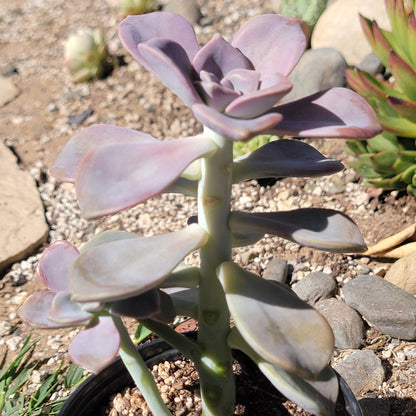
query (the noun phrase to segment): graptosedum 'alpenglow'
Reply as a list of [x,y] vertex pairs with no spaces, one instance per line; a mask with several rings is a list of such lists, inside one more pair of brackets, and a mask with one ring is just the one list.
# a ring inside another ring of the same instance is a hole
[[[47,249],[40,262],[40,279],[51,290],[32,295],[20,309],[20,317],[33,325],[52,327],[70,324],[86,326],[70,345],[70,355],[77,363],[97,371],[119,353],[155,415],[161,416],[170,414],[160,397],[148,370],[132,344],[120,318],[124,315],[132,316],[195,362],[200,378],[204,416],[230,416],[233,410],[235,389],[233,377],[231,347],[241,349],[252,358],[275,386],[289,398],[316,415],[333,415],[338,391],[337,379],[329,365],[334,346],[333,333],[324,318],[296,296],[287,286],[268,281],[246,271],[232,261],[232,245],[249,245],[266,234],[273,234],[310,247],[338,252],[362,251],[366,247],[354,222],[344,214],[322,208],[263,213],[231,212],[231,185],[239,181],[258,177],[322,176],[343,170],[342,164],[328,159],[308,144],[294,139],[277,140],[233,161],[232,140],[248,140],[260,133],[306,137],[330,137],[367,138],[379,133],[380,127],[373,111],[362,98],[350,90],[339,88],[321,92],[294,102],[280,105],[278,100],[293,87],[287,78],[301,56],[306,44],[302,30],[296,21],[276,15],[257,16],[245,23],[228,44],[219,34],[201,49],[189,23],[180,15],[158,12],[140,16],[129,16],[120,24],[119,35],[124,45],[133,56],[185,102],[204,126],[203,134],[164,142],[140,132],[115,126],[93,125],[77,133],[67,144],[52,167],[52,172],[58,179],[75,183],[82,216],[93,218],[114,213],[140,203],[163,192],[180,192],[198,198],[197,220],[182,230],[151,237],[139,237],[122,231],[108,231],[93,238],[78,252],[69,243],[57,242]],[[177,333],[167,324],[176,315],[194,316],[200,323],[197,343]],[[116,333],[111,348],[103,350],[97,342],[88,342],[89,333],[94,341],[108,335],[108,330]],[[190,267],[183,263],[184,257],[197,248],[200,252],[200,267]],[[62,264],[62,249],[69,251]],[[230,328],[230,313],[236,326]],[[40,313],[35,311],[38,304],[42,305]]]

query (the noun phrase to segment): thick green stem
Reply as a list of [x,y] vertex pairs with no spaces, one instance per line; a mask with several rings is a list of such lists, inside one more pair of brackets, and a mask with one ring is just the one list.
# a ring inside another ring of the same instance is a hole
[[205,133],[218,145],[219,149],[213,156],[203,159],[201,165],[202,174],[198,187],[198,223],[209,233],[209,241],[200,251],[201,259],[199,297],[199,312],[198,319],[199,325],[198,344],[202,365],[199,369],[204,412],[204,416],[228,416],[232,414],[234,401],[235,391],[232,368],[232,358],[231,351],[227,344],[227,338],[230,328],[229,313],[223,289],[216,275],[216,269],[223,262],[231,259],[231,236],[228,224],[230,211],[232,164],[232,142],[206,129]]
[[119,354],[135,383],[139,388],[150,409],[154,415],[163,416],[172,416],[172,414],[166,406],[163,401],[158,390],[153,377],[150,371],[147,367],[143,359],[131,340],[127,331],[119,317],[113,316],[113,320],[120,334],[121,340],[121,344]]

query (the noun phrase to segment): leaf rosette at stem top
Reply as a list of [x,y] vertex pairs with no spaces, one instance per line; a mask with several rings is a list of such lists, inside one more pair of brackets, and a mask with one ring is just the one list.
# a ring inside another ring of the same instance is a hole
[[349,137],[354,131],[345,124],[344,119],[362,121],[355,126],[365,138],[373,135],[368,126],[369,109],[359,98],[346,89],[333,90],[327,94],[314,95],[301,100],[295,105],[291,104],[274,107],[279,100],[293,88],[287,77],[294,68],[305,50],[306,42],[304,34],[297,20],[271,14],[253,17],[239,29],[230,44],[218,34],[200,49],[192,26],[180,15],[164,12],[136,16],[129,16],[119,25],[119,34],[121,41],[133,57],[182,99],[184,103],[192,109],[196,118],[204,125],[220,135],[233,140],[246,140],[261,133],[298,136],[344,136]]

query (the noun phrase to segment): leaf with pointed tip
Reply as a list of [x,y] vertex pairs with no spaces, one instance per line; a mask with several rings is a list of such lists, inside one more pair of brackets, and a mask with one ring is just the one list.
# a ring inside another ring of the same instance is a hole
[[392,51],[389,56],[389,63],[391,71],[394,76],[395,82],[406,95],[408,97],[413,101],[416,101],[416,73],[411,66],[400,57],[396,53]]
[[160,297],[157,289],[152,289],[148,291],[138,295],[117,301],[112,302],[110,308],[110,313],[117,315],[122,316],[130,317],[138,319],[147,317],[152,314],[160,311]]
[[239,232],[252,231],[260,233],[276,235],[304,246],[332,252],[361,252],[365,250],[366,246],[356,225],[349,217],[342,213],[331,209],[309,208],[288,211],[256,213],[232,212],[230,216],[230,225],[232,232]]
[[124,239],[92,247],[82,253],[72,267],[70,277],[72,292],[72,299],[80,302],[97,301],[110,302],[138,295],[159,285],[187,254],[205,244],[208,237],[206,232],[197,224],[193,224],[177,232],[149,237],[139,237],[132,239]]
[[66,144],[51,168],[51,174],[60,181],[71,182],[75,182],[76,172],[78,167],[82,159],[90,152],[100,147],[108,144],[127,143],[146,143],[157,142],[157,140],[151,136],[142,132],[112,125],[97,124],[88,127],[75,134]]
[[386,1],[386,8],[391,24],[392,31],[391,32],[394,36],[391,37],[394,39],[394,44],[392,44],[392,48],[395,49],[403,48],[403,53],[407,53],[408,49],[407,28],[408,18],[407,20],[407,15],[404,9],[404,0],[395,0],[393,1]]
[[94,373],[98,373],[115,359],[118,353],[120,346],[120,335],[111,317],[99,317],[99,321],[94,325],[83,329],[72,341],[69,347],[69,355],[74,363]]
[[226,262],[221,264],[218,270],[218,277],[224,289],[228,306],[237,328],[245,340],[255,352],[267,361],[280,366],[287,370],[303,377],[312,378],[318,375],[330,360],[334,347],[334,337],[331,329],[325,318],[283,284],[263,279],[241,268],[232,262]]
[[233,38],[232,45],[243,53],[252,63],[257,71],[261,72],[262,76],[278,72],[286,76],[292,71],[301,57],[306,47],[306,39],[301,27],[299,21],[274,14],[268,14],[252,18],[239,29]]
[[40,260],[36,268],[36,273],[40,282],[45,286],[56,292],[63,291],[69,291],[70,287],[69,282],[69,270],[74,261],[78,258],[79,254],[78,250],[73,245],[66,241],[57,241],[50,246],[44,251]]
[[286,397],[307,411],[312,413],[317,416],[332,416],[335,412],[335,406],[338,394],[338,382],[337,377],[333,370],[328,366],[323,369],[313,381],[306,380],[285,370],[279,366],[271,364],[260,357],[244,340],[236,328],[233,328],[228,339],[231,347],[239,349],[249,356],[263,373],[277,389]]
[[297,140],[290,140],[283,139],[270,142],[254,151],[235,160],[233,166],[233,181],[235,182],[248,179],[290,177],[309,177],[333,174],[342,170],[343,166],[340,162],[328,159],[311,146],[304,142]]
[[29,296],[18,310],[17,313],[20,319],[35,328],[48,329],[60,328],[74,325],[71,323],[68,325],[58,323],[50,319],[49,315],[52,303],[55,296],[55,293],[51,291],[39,291]]
[[76,183],[77,194],[82,215],[89,219],[111,214],[143,202],[161,192],[174,182],[191,162],[212,152],[217,149],[215,143],[205,136],[198,136],[161,142],[135,144],[131,143],[105,145],[88,154],[82,161],[77,172]]
[[87,312],[83,310],[80,304],[71,301],[71,292],[59,292],[53,299],[49,313],[49,319],[54,322],[65,325],[74,325],[83,323],[88,322],[92,318],[92,314]]
[[345,88],[333,88],[326,91],[322,91],[293,102],[275,107],[268,114],[277,113],[283,115],[283,120],[268,130],[270,134],[295,136],[300,137],[322,137],[345,138],[369,138],[381,132],[381,127],[373,110],[364,99],[354,92]]
[[412,101],[404,100],[399,98],[393,97],[387,97],[388,102],[393,109],[401,116],[405,118],[411,122],[416,124],[416,102]]
[[371,47],[386,68],[388,65],[388,56],[391,49],[390,45],[383,35],[383,33],[376,22],[369,19],[361,15],[359,16],[362,29]]
[[282,120],[282,116],[276,113],[272,114],[267,114],[257,117],[249,119],[237,119],[220,113],[214,109],[202,104],[196,104],[191,107],[195,117],[205,126],[228,139],[238,141],[245,141],[268,130],[278,123]]

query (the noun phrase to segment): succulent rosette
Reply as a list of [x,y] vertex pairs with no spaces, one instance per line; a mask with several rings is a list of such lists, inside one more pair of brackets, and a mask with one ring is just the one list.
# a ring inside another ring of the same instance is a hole
[[182,99],[193,111],[195,116],[203,125],[232,140],[245,140],[265,132],[269,134],[314,137],[372,136],[374,130],[367,128],[374,116],[363,99],[346,89],[338,88],[312,95],[295,102],[274,107],[284,95],[292,89],[292,84],[287,78],[298,62],[306,47],[305,36],[297,20],[271,14],[252,18],[239,29],[230,44],[219,35],[215,35],[212,40],[200,48],[192,26],[180,15],[165,12],[136,16],[129,16],[119,25],[119,36],[125,47],[134,58]]

